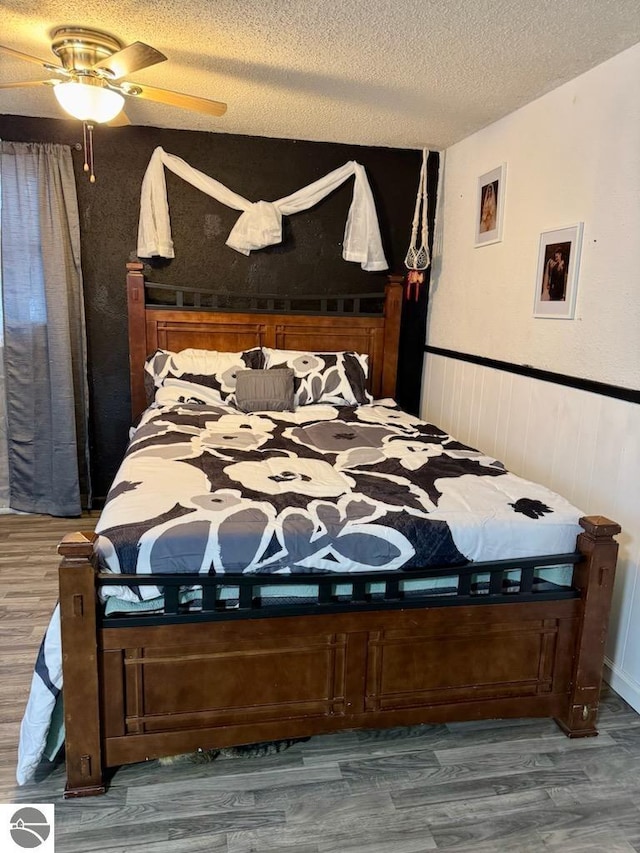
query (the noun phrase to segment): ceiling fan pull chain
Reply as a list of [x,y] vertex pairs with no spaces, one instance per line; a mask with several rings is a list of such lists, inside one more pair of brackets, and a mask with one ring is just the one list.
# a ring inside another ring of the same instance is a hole
[[83,120],[83,143],[84,163],[83,168],[84,172],[89,172],[89,166],[87,160],[87,123]]
[[92,124],[88,124],[89,146],[90,173],[90,177],[89,179],[91,183],[95,183],[96,180],[94,172],[94,152],[93,133],[94,127]]
[[95,183],[96,180],[94,172],[94,156],[93,133],[94,128],[93,124],[83,121],[83,136],[84,160],[83,169],[85,173],[89,171],[89,179],[91,183]]

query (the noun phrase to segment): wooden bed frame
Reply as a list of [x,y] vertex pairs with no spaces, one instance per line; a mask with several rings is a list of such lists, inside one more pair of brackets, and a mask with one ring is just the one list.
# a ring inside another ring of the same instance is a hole
[[[104,793],[108,767],[202,749],[356,729],[505,717],[553,717],[570,737],[595,736],[605,643],[620,526],[599,516],[583,518],[575,555],[559,555],[555,562],[575,562],[572,587],[556,594],[531,592],[532,566],[551,565],[555,559],[510,561],[455,571],[460,585],[455,600],[402,600],[396,573],[387,573],[384,601],[371,601],[364,592],[364,578],[353,584],[353,601],[347,605],[330,605],[321,592],[305,614],[271,615],[251,604],[251,587],[235,612],[221,611],[204,603],[201,614],[182,617],[175,592],[163,618],[104,619],[97,597],[97,586],[110,580],[97,571],[94,534],[71,534],[59,546],[67,780],[65,798]],[[309,350],[354,349],[371,355],[371,389],[375,396],[394,396],[403,279],[389,281],[383,315],[326,315],[278,312],[276,298],[267,298],[266,311],[227,312],[203,309],[205,293],[186,287],[176,295],[174,307],[148,306],[141,264],[130,264],[127,278],[133,415],[146,408],[142,368],[145,357],[159,347],[176,350],[191,346],[235,352],[257,345]],[[519,595],[503,593],[503,572],[517,565],[523,569]],[[489,594],[474,597],[470,591],[471,571],[490,572]]]

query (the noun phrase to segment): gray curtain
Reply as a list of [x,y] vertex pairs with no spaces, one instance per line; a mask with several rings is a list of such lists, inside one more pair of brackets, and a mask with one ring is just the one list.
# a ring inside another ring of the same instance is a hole
[[89,500],[88,472],[86,346],[80,253],[80,234],[76,190],[70,148],[61,145],[1,142],[0,147],[0,219],[7,441],[10,500],[12,509],[63,516],[80,514],[82,502]]

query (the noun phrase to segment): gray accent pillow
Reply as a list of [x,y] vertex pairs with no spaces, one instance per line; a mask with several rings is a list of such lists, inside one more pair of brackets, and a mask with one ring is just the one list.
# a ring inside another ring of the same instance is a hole
[[294,411],[294,371],[289,368],[277,368],[275,369],[255,369],[239,370],[236,375],[236,405],[243,412],[266,411]]

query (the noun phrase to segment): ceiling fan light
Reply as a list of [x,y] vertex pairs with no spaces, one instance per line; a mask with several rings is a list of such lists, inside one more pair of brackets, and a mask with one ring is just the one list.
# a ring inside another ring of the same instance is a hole
[[68,81],[54,86],[54,93],[58,101],[64,110],[77,119],[97,123],[109,122],[117,116],[124,106],[124,97],[117,92],[103,86],[84,81]]

